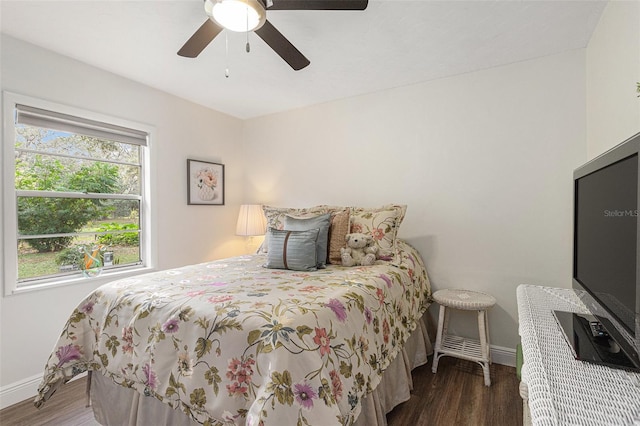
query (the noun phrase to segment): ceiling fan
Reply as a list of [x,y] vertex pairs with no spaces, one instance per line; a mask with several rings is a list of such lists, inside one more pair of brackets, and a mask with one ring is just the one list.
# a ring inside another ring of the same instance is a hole
[[205,11],[209,18],[202,25],[189,39],[178,52],[180,56],[193,58],[197,57],[212,40],[224,29],[239,32],[254,32],[261,38],[284,60],[295,70],[300,70],[311,63],[308,59],[266,19],[266,11],[277,10],[365,10],[368,4],[368,0],[205,0]]

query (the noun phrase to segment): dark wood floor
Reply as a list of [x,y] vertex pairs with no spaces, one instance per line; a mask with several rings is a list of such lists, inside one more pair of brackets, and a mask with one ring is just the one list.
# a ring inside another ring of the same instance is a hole
[[[413,374],[414,388],[410,400],[396,407],[387,417],[389,426],[464,425],[474,425],[509,426],[522,424],[522,402],[519,396],[517,379],[514,368],[492,364],[491,371],[492,386],[488,387],[484,386],[481,368],[477,364],[444,356],[440,362],[437,374],[431,374],[431,362],[414,370]],[[34,407],[31,401],[25,401],[0,411],[0,425],[5,426],[23,425],[28,426],[50,425],[63,426],[94,426],[99,424],[93,418],[91,408],[85,408],[85,393],[86,379],[79,379],[64,386],[39,410]]]
[[409,400],[398,406],[387,416],[389,426],[423,426],[430,425],[445,426],[449,425],[490,426],[512,426],[522,425],[522,400],[519,394],[519,381],[516,376],[515,368],[495,364],[491,366],[491,387],[484,386],[482,369],[477,363],[444,356],[439,362],[437,375],[431,372],[431,358],[427,365],[415,369],[412,374],[414,387]]
[[21,402],[0,411],[0,425],[5,426],[13,425],[32,426],[49,425],[54,426],[99,426],[98,422],[94,419],[92,409],[86,406],[86,377],[68,383],[60,388],[50,400],[39,410],[33,404],[33,399]]

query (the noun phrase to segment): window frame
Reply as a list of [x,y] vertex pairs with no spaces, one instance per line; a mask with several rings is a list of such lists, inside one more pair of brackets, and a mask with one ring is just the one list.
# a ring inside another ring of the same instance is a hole
[[[91,289],[108,281],[155,270],[157,262],[155,206],[153,194],[154,173],[151,167],[153,155],[152,142],[155,138],[155,127],[144,124],[87,110],[10,92],[3,91],[3,106],[2,173],[2,195],[0,202],[2,209],[2,247],[0,251],[0,261],[3,267],[4,295],[8,296],[31,291],[74,284],[90,284]],[[100,277],[86,278],[80,274],[75,276],[63,275],[38,279],[18,284],[18,259],[17,244],[18,238],[17,215],[17,191],[15,187],[15,115],[18,104],[76,117],[80,120],[90,120],[127,128],[146,133],[147,137],[147,146],[141,146],[140,163],[142,167],[141,180],[140,222],[141,226],[140,239],[140,252],[142,264],[127,266],[110,270],[104,270]]]

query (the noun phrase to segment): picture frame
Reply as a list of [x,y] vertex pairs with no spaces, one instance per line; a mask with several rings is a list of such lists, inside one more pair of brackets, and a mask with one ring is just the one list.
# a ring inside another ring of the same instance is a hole
[[225,183],[224,164],[210,162],[192,159],[187,159],[187,205],[224,205],[225,191],[224,187]]

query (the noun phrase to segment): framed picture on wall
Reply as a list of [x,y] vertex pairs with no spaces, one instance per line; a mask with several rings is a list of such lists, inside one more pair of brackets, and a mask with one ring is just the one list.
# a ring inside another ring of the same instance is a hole
[[216,163],[190,159],[187,159],[187,185],[188,205],[224,205],[224,165]]

